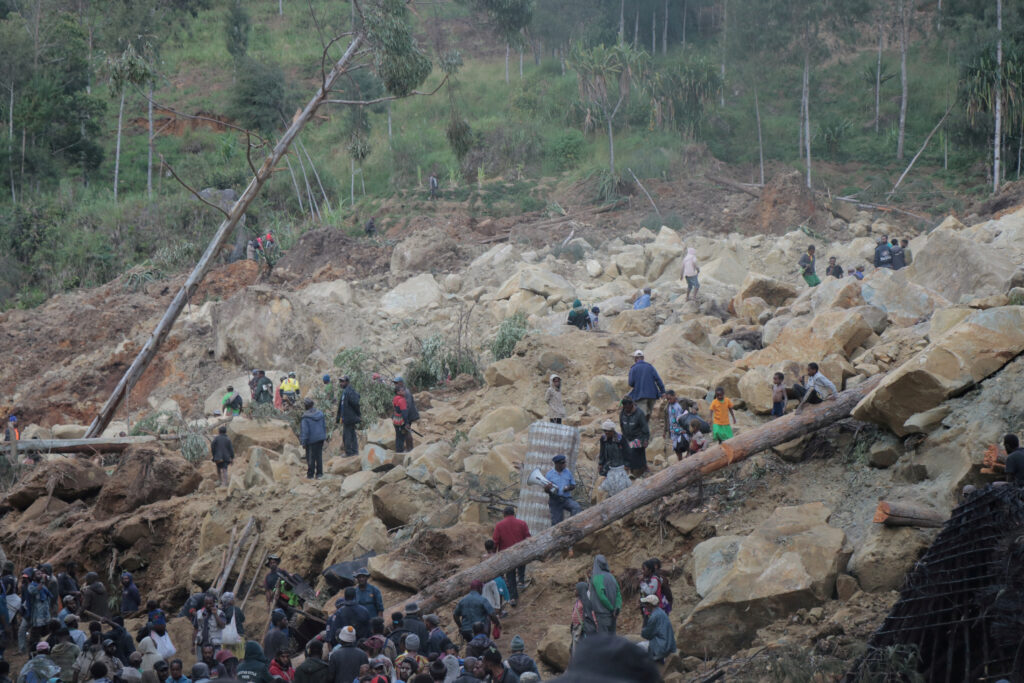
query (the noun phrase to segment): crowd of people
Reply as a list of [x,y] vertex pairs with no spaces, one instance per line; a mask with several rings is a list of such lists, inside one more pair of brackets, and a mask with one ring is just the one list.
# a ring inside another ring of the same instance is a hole
[[[876,269],[884,269],[899,270],[912,264],[913,258],[908,239],[889,238],[888,235],[881,235],[878,240],[874,251],[873,264]],[[821,280],[816,273],[816,248],[813,244],[808,246],[806,252],[800,256],[797,266],[807,286],[814,287],[820,284]],[[835,256],[829,256],[825,273],[826,277],[841,278],[845,275],[842,266],[838,264]],[[846,271],[846,275],[862,280],[866,274],[864,265],[859,264],[855,267]]]

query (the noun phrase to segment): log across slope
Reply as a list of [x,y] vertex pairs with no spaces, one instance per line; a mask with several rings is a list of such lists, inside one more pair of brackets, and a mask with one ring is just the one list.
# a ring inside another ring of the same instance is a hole
[[540,559],[552,552],[570,547],[584,537],[601,529],[639,508],[680,490],[697,481],[701,476],[741,461],[752,455],[822,428],[848,416],[853,408],[882,378],[878,377],[839,394],[835,399],[805,408],[757,427],[745,430],[730,440],[677,463],[648,478],[636,482],[627,489],[591,507],[553,527],[444,580],[431,584],[405,601],[418,603],[421,610],[428,612],[464,594],[473,580],[487,581],[525,563]]

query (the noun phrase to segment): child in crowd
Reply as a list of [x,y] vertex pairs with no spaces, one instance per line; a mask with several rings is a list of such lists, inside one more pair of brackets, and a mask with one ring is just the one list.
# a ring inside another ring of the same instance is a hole
[[720,443],[733,437],[733,430],[731,425],[737,421],[733,409],[733,404],[730,399],[726,398],[723,386],[715,389],[715,397],[710,406],[710,412],[712,424],[712,435],[714,440]]

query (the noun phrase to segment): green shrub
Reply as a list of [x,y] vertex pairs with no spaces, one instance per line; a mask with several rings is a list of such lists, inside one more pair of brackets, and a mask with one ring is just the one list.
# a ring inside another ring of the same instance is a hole
[[586,147],[586,141],[583,133],[577,130],[571,129],[560,133],[551,143],[548,149],[548,156],[557,166],[561,170],[575,168],[582,160]]
[[385,377],[383,382],[373,380],[373,369],[372,360],[362,347],[353,347],[342,351],[335,356],[334,363],[340,375],[347,375],[353,388],[360,394],[360,406],[364,425],[369,426],[378,419],[392,415],[392,399],[394,395],[393,385],[388,381],[390,378]]
[[490,345],[490,350],[495,360],[499,360],[511,357],[516,344],[524,337],[527,331],[525,314],[520,312],[503,320],[499,325],[496,336]]
[[461,374],[467,374],[479,379],[481,375],[476,355],[469,349],[457,343],[450,343],[437,333],[422,341],[420,354],[406,370],[406,384],[419,389],[428,389],[439,385]]

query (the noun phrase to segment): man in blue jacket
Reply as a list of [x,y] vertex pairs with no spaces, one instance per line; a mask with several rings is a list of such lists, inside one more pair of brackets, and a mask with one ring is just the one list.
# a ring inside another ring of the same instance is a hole
[[648,418],[653,414],[654,403],[665,393],[665,386],[656,369],[649,363],[645,361],[643,351],[637,350],[633,353],[634,363],[629,372],[628,383],[631,388],[629,395],[636,403]]
[[307,465],[307,479],[319,479],[323,477],[322,466],[322,457],[323,445],[326,438],[325,418],[323,412],[315,408],[314,400],[307,398],[304,402],[305,411],[301,419],[300,434],[300,444],[305,448]]
[[336,420],[336,424],[341,423],[343,427],[343,443],[345,456],[354,456],[358,454],[358,440],[355,427],[361,422],[360,396],[351,385],[348,376],[342,376],[339,380],[339,384],[342,389],[339,400]]

